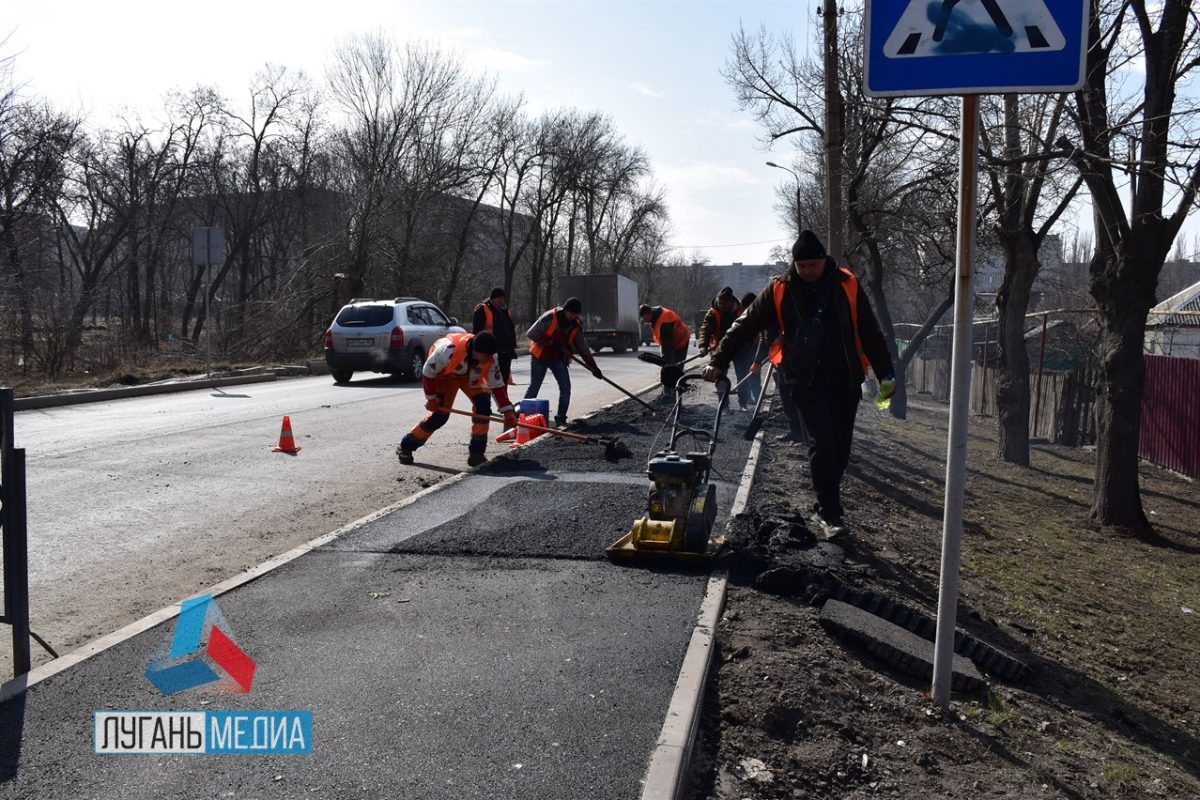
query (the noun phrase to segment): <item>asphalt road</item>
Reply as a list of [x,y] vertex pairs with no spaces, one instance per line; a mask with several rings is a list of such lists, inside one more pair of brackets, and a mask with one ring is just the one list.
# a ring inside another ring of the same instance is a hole
[[[258,665],[251,693],[230,695],[199,688],[170,697],[159,694],[142,673],[175,622],[144,631],[0,704],[0,797],[264,797],[529,798],[616,800],[635,796],[660,728],[706,583],[704,568],[607,562],[602,548],[645,510],[644,454],[662,447],[664,405],[652,412],[629,403],[579,426],[588,435],[621,437],[629,452],[613,459],[581,456],[587,447],[547,439],[375,520],[221,597],[217,600],[232,632]],[[311,756],[100,756],[91,754],[94,710],[289,709],[313,713]],[[718,498],[717,530],[723,529],[750,446],[743,436],[749,415],[730,411],[722,426],[711,474]],[[689,395],[680,421],[699,430],[711,429],[715,402],[709,391]]]
[[[470,420],[455,416],[420,452],[419,465],[400,467],[393,452],[397,442],[425,413],[420,385],[367,375],[339,387],[326,375],[258,384],[21,412],[16,415],[16,444],[27,451],[32,627],[62,653],[293,547],[397,501],[464,469]],[[655,382],[658,369],[629,355],[605,354],[598,357],[606,376],[634,391]],[[576,366],[571,416],[579,416],[625,396]],[[273,453],[284,413],[290,415],[300,453],[295,456]],[[528,381],[528,357],[516,362],[512,399],[522,396]],[[540,394],[555,404],[558,390],[549,376]],[[8,647],[2,647],[0,669],[9,673]],[[34,644],[35,666],[48,657]],[[502,453],[504,446],[492,443],[488,454]]]

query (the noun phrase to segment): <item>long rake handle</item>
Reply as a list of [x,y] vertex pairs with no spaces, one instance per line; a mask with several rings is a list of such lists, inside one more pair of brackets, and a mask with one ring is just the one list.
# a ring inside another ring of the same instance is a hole
[[[601,375],[599,378],[609,384],[654,413],[658,413],[654,407],[626,389],[605,376]],[[587,363],[572,353],[572,360],[587,368]]]
[[[544,427],[518,421],[517,426],[576,440],[594,443],[598,441],[593,437]],[[442,407],[439,411],[457,414],[474,418],[480,418],[504,424],[503,418],[471,412],[459,409]]]

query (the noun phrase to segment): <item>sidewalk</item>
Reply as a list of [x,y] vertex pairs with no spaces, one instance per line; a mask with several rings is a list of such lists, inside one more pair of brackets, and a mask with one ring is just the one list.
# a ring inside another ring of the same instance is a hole
[[[239,644],[259,665],[250,694],[212,694],[202,687],[169,697],[160,695],[141,674],[174,626],[172,619],[40,683],[0,705],[0,797],[253,797],[570,798],[636,798],[706,589],[706,573],[609,564],[602,552],[646,507],[644,458],[659,427],[638,407],[628,403],[582,425],[581,433],[620,436],[636,455],[615,463],[604,461],[602,447],[549,440],[445,484],[216,599]],[[312,756],[99,756],[92,753],[92,713],[96,710],[219,710],[308,710],[313,718]],[[740,436],[747,415],[726,415],[715,469],[722,530],[750,446]]]

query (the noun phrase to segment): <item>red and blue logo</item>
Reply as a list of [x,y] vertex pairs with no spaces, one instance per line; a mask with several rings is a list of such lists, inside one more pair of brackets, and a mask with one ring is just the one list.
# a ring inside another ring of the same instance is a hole
[[171,695],[200,686],[215,684],[214,690],[235,693],[249,693],[257,665],[236,643],[232,631],[213,598],[207,594],[186,599],[180,603],[180,611],[173,634],[166,639],[143,674],[163,694]]

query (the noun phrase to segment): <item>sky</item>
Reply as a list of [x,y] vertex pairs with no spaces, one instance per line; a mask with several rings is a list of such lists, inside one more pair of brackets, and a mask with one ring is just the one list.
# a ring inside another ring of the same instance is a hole
[[[786,172],[766,166],[767,160],[793,166],[793,145],[785,141],[765,151],[758,138],[761,131],[748,112],[738,110],[734,95],[720,74],[739,26],[793,35],[803,53],[819,33],[818,0],[644,2],[512,2],[442,2],[269,0],[212,0],[187,5],[137,0],[3,0],[0,15],[0,55],[14,55],[16,75],[27,94],[46,98],[63,109],[84,112],[94,124],[104,124],[123,111],[154,119],[168,91],[213,84],[234,103],[246,100],[251,79],[269,63],[304,72],[320,85],[335,46],[356,34],[383,31],[395,40],[434,43],[459,54],[471,69],[493,73],[503,93],[524,95],[531,113],[566,107],[607,112],[619,131],[648,154],[657,183],[665,189],[673,227],[670,245],[686,255],[704,254],[714,263],[766,263],[772,246],[790,244],[794,234],[775,208],[777,187],[793,182]],[[1059,231],[1069,242],[1076,224],[1090,234],[1090,214],[1082,208]],[[1200,241],[1200,215],[1193,214],[1184,231],[1185,242]]]
[[460,54],[469,67],[494,73],[503,92],[524,94],[531,112],[567,107],[607,112],[628,141],[645,149],[658,183],[665,188],[673,226],[670,244],[689,255],[701,250],[715,263],[766,263],[772,245],[788,245],[794,237],[774,208],[776,187],[793,179],[785,172],[765,166],[767,160],[791,165],[791,144],[764,151],[757,140],[759,130],[747,112],[738,112],[733,94],[720,74],[739,23],[751,31],[761,25],[806,41],[818,1],[740,2],[439,2],[216,0],[190,4],[112,0],[103,3],[68,0],[4,0],[0,23],[3,52],[16,55],[15,73],[28,95],[44,97],[60,107],[83,112],[98,125],[126,109],[153,119],[170,89],[213,84],[235,103],[247,96],[251,77],[269,63],[303,71],[320,83],[335,46],[352,35],[382,30],[399,42],[415,40],[440,44]]

